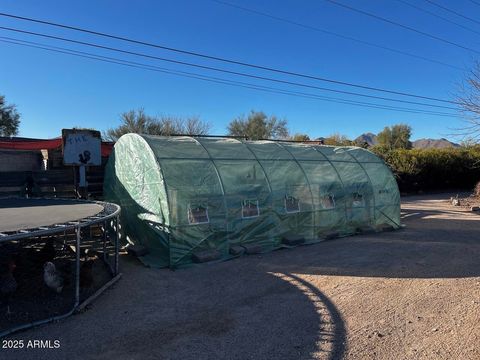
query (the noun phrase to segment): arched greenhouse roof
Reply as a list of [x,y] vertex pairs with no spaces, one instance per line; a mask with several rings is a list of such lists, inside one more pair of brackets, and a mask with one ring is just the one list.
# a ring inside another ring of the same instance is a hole
[[106,170],[105,187],[105,199],[119,203],[122,207],[123,221],[129,241],[147,246],[149,253],[143,260],[151,265],[164,266],[177,266],[190,263],[200,251],[217,251],[221,258],[229,258],[233,246],[248,248],[254,246],[260,251],[268,251],[285,245],[285,238],[295,237],[306,242],[315,242],[334,232],[340,236],[352,234],[365,227],[379,228],[387,225],[396,228],[400,225],[400,199],[397,185],[391,172],[381,159],[367,150],[356,147],[335,147],[293,142],[240,140],[231,138],[178,136],[166,137],[128,134],[121,137],[115,146]]

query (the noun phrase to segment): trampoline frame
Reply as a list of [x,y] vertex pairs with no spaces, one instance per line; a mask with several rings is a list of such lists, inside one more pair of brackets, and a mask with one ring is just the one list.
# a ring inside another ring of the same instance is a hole
[[[67,231],[73,230],[75,234],[75,299],[74,304],[71,310],[64,314],[20,325],[0,332],[0,338],[4,337],[18,331],[65,318],[73,314],[76,310],[84,307],[84,304],[89,303],[107,288],[117,281],[122,276],[119,272],[119,218],[121,210],[120,206],[113,203],[98,201],[58,198],[37,198],[40,200],[63,201],[68,200],[92,204],[97,204],[103,207],[103,210],[94,215],[85,217],[78,220],[26,229],[16,231],[0,232],[0,244],[6,242],[64,233],[66,235]],[[113,269],[106,261],[106,255],[103,251],[104,258],[102,259],[109,267],[113,277],[109,282],[80,304],[80,245],[82,241],[81,228],[103,223],[103,245],[105,250],[107,239],[107,225],[108,221],[113,221],[114,235],[113,243],[115,255]],[[13,197],[17,200],[23,198]],[[13,199],[11,197],[2,199]]]

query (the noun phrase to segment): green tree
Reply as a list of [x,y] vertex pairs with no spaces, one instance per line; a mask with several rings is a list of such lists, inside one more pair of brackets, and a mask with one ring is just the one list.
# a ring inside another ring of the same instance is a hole
[[268,117],[265,113],[252,110],[248,116],[249,117],[242,116],[238,117],[230,122],[228,126],[228,133],[232,136],[241,136],[252,140],[267,139],[284,139],[288,138],[289,132],[287,126],[287,119],[280,120],[274,115]]
[[20,115],[17,111],[16,106],[12,104],[7,105],[5,102],[5,97],[0,94],[0,136],[13,136],[17,135],[20,123]]
[[324,139],[324,144],[326,145],[341,146],[349,146],[353,145],[353,141],[349,140],[347,136],[339,133],[334,133]]
[[201,120],[197,117],[190,117],[185,119],[177,117],[169,116],[154,117],[146,114],[142,108],[138,110],[133,110],[123,113],[120,118],[121,124],[115,128],[108,129],[103,135],[106,140],[115,141],[124,134],[131,133],[135,133],[153,135],[171,136],[176,134],[195,135],[207,135],[210,129],[210,124]]
[[377,145],[381,148],[388,150],[399,149],[412,149],[412,144],[410,140],[412,130],[410,126],[405,124],[397,124],[392,126],[383,128],[385,129],[377,135]]
[[291,140],[296,141],[309,141],[311,140],[309,136],[307,134],[295,133],[291,138]]

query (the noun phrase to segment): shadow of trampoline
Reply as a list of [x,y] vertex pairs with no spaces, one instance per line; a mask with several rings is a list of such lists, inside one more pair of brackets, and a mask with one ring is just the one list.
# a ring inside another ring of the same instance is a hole
[[347,349],[347,341],[345,324],[340,312],[332,301],[316,287],[311,284],[307,281],[296,275],[292,274],[283,274],[282,278],[287,281],[293,284],[307,297],[311,300],[315,307],[319,316],[319,327],[317,344],[317,348],[312,351],[310,355],[319,354],[315,358],[334,360],[342,359]]
[[[332,301],[314,285],[297,275],[285,272],[265,272],[260,265],[262,258],[253,257],[178,271],[148,269],[132,258],[122,257],[123,278],[103,301],[99,301],[91,311],[64,321],[24,332],[21,337],[26,341],[40,337],[58,339],[65,345],[55,351],[57,358],[84,359],[209,359],[318,359],[335,360],[343,358],[347,348],[346,328],[342,316]],[[47,349],[34,352],[18,350],[14,355],[27,359],[46,359],[52,354]],[[92,338],[91,334],[102,332],[102,336]]]
[[[129,310],[130,325],[124,332],[119,322],[119,333],[111,340],[116,344],[115,348],[103,346],[98,351],[101,359],[139,355],[145,351],[145,339],[158,339],[147,347],[151,358],[186,359],[315,359],[337,360],[343,358],[347,346],[345,325],[341,315],[333,303],[317,288],[297,275],[283,272],[277,273],[264,272],[257,267],[259,259],[252,257],[247,262],[240,260],[200,267],[192,275],[192,269],[173,272],[166,270],[155,271],[153,275],[159,282],[175,281],[175,294],[158,296],[165,288],[160,283],[158,289],[146,289],[145,284],[141,285],[144,290],[136,291],[134,284],[120,284],[128,287],[131,294],[137,294],[144,305],[137,315],[131,314],[136,312],[134,305],[136,299],[129,299],[125,306]],[[148,310],[153,298],[156,307],[163,309],[154,313],[149,321],[138,322]],[[131,261],[127,259],[127,267],[132,266]],[[152,277],[151,271],[142,267],[141,271],[149,271]]]

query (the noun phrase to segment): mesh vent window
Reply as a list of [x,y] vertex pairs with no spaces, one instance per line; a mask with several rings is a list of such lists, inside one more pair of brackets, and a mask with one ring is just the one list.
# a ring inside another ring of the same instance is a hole
[[188,220],[189,224],[193,225],[198,224],[204,224],[209,223],[208,208],[209,207],[204,204],[190,204],[188,208]]
[[364,198],[363,194],[361,194],[357,192],[356,192],[352,194],[352,206],[355,207],[363,207],[364,205]]
[[259,215],[259,211],[258,200],[248,199],[250,200],[244,200],[242,203],[242,218],[251,218],[258,217]]
[[285,198],[285,209],[287,213],[295,213],[300,212],[300,206],[299,199],[292,196],[286,195]]
[[334,195],[332,194],[328,194],[321,197],[320,202],[323,209],[334,209],[335,207],[335,202]]

